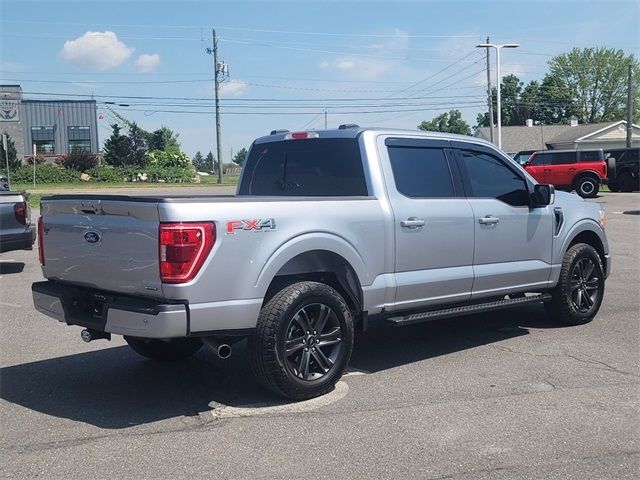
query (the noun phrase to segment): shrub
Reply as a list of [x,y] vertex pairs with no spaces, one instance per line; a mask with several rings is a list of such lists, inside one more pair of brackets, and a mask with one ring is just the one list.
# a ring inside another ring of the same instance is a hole
[[187,154],[179,151],[172,150],[166,151],[158,150],[154,150],[147,153],[147,158],[149,166],[172,167],[178,167],[185,168],[191,166],[191,160]]
[[[80,182],[80,173],[76,171],[62,168],[57,165],[51,164],[36,164],[36,184],[65,183]],[[11,172],[11,181],[17,183],[28,184],[33,181],[33,166],[23,166]]]
[[56,158],[55,163],[69,169],[75,170],[80,172],[84,172],[98,165],[98,156],[86,151],[80,150],[76,150]]
[[[36,160],[36,164],[43,164],[47,161],[45,156],[41,154],[37,154],[35,158]],[[34,160],[34,156],[28,156],[24,158],[27,165],[33,165]]]
[[86,171],[86,173],[90,175],[91,181],[98,182],[106,182],[115,183],[122,182],[126,180],[125,176],[125,172],[122,171],[124,167],[115,167],[108,165],[98,165]]

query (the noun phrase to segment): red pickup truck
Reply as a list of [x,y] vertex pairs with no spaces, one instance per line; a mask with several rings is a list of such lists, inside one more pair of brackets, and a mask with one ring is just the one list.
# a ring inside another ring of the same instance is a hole
[[534,152],[524,166],[527,171],[540,183],[552,184],[558,189],[575,190],[582,198],[592,198],[596,196],[602,183],[606,183],[607,175],[607,166],[602,149],[593,149],[591,150],[549,150]]

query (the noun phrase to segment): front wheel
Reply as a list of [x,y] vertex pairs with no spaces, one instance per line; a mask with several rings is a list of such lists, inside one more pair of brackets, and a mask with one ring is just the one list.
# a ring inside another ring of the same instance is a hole
[[252,369],[257,379],[262,385],[276,393],[294,400],[304,400],[322,395],[330,391],[341,377],[349,361],[353,345],[353,324],[351,312],[341,295],[334,288],[322,283],[306,281],[292,284],[282,289],[264,305],[260,313],[255,336],[250,338],[250,356]]
[[196,353],[201,347],[203,342],[198,338],[157,339],[153,339],[125,336],[124,339],[135,352],[147,358],[162,361],[175,361],[184,359],[189,357]]
[[580,325],[590,322],[598,312],[603,298],[605,285],[604,271],[600,257],[596,250],[588,244],[576,244],[567,251],[564,257],[558,283],[552,292],[552,300],[545,304],[548,314],[556,321],[571,325]]
[[575,189],[579,196],[583,198],[595,198],[599,190],[599,181],[595,178],[591,176],[585,176],[578,178],[575,184]]

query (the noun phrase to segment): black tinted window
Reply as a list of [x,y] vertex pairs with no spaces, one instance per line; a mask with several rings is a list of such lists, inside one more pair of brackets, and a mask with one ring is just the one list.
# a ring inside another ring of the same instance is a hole
[[567,164],[572,164],[576,163],[576,152],[560,152],[556,153],[549,153],[550,158],[551,160],[550,164],[554,165]]
[[511,205],[518,206],[528,205],[528,194],[525,181],[501,161],[495,157],[485,154],[474,152],[463,151],[463,161],[468,174],[471,188],[471,196],[478,198],[495,198]]
[[587,162],[598,161],[602,159],[602,156],[600,151],[579,151],[579,156],[580,162]]
[[438,197],[455,197],[451,174],[443,149],[431,148],[397,147],[389,147],[388,150],[396,187],[399,192],[409,197]]
[[301,140],[288,140],[254,145],[246,162],[245,170],[239,191],[239,195],[310,196],[367,196],[367,190],[363,166],[357,139],[324,139],[316,138]]
[[544,165],[549,163],[549,154],[542,153],[540,154],[536,154],[531,160],[530,165]]

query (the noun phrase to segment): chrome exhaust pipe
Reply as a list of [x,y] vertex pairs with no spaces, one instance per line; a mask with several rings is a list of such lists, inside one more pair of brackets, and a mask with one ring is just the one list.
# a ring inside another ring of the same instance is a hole
[[222,359],[227,359],[231,356],[232,350],[231,346],[225,343],[221,343],[214,337],[203,337],[202,340],[204,344],[205,344],[216,353],[217,356]]
[[101,339],[105,339],[110,340],[111,338],[111,334],[107,332],[103,332],[91,329],[83,329],[80,334],[81,338],[84,342],[88,343],[95,340]]

